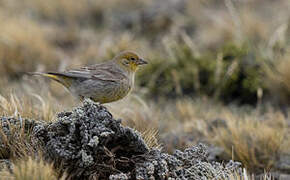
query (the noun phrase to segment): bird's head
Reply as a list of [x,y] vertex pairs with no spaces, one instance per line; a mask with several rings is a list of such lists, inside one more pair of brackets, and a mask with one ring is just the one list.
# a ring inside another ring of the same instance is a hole
[[147,64],[147,61],[146,61],[139,57],[136,53],[128,51],[124,51],[115,56],[113,60],[117,62],[122,68],[130,72],[136,72],[138,68],[138,66],[142,65]]

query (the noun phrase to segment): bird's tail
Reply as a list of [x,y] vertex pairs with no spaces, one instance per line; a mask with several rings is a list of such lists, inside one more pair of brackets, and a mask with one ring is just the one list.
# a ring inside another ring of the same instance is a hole
[[69,88],[71,84],[71,80],[70,78],[65,76],[60,73],[48,72],[31,72],[27,73],[27,74],[35,76],[36,74],[36,76],[40,76],[47,77],[58,82],[62,84],[66,87]]
[[30,72],[27,74],[31,75],[42,76],[47,77],[54,80],[59,81],[60,81],[60,77],[57,75],[52,74],[49,72]]

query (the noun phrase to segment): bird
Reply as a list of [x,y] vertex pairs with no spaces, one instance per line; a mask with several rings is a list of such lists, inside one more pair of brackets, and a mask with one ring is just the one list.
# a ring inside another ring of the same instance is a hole
[[73,69],[61,72],[33,72],[28,74],[44,76],[47,77],[58,82],[68,89],[74,96],[78,97],[81,101],[87,98],[99,103],[102,104],[113,102],[121,99],[128,95],[128,94],[132,89],[134,85],[135,72],[139,69],[139,66],[144,65],[149,63],[138,56],[135,52],[129,51],[124,51],[117,54],[113,59],[100,63],[88,66],[82,67],[78,69]]

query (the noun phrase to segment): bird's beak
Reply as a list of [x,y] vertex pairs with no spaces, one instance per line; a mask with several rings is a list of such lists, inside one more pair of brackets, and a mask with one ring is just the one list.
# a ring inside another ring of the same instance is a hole
[[143,59],[139,59],[137,62],[137,65],[141,65],[148,64],[148,62]]

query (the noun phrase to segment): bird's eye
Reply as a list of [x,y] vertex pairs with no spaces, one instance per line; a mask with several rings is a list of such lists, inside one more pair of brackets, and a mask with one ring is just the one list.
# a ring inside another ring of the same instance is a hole
[[133,61],[137,60],[133,57],[129,58]]

